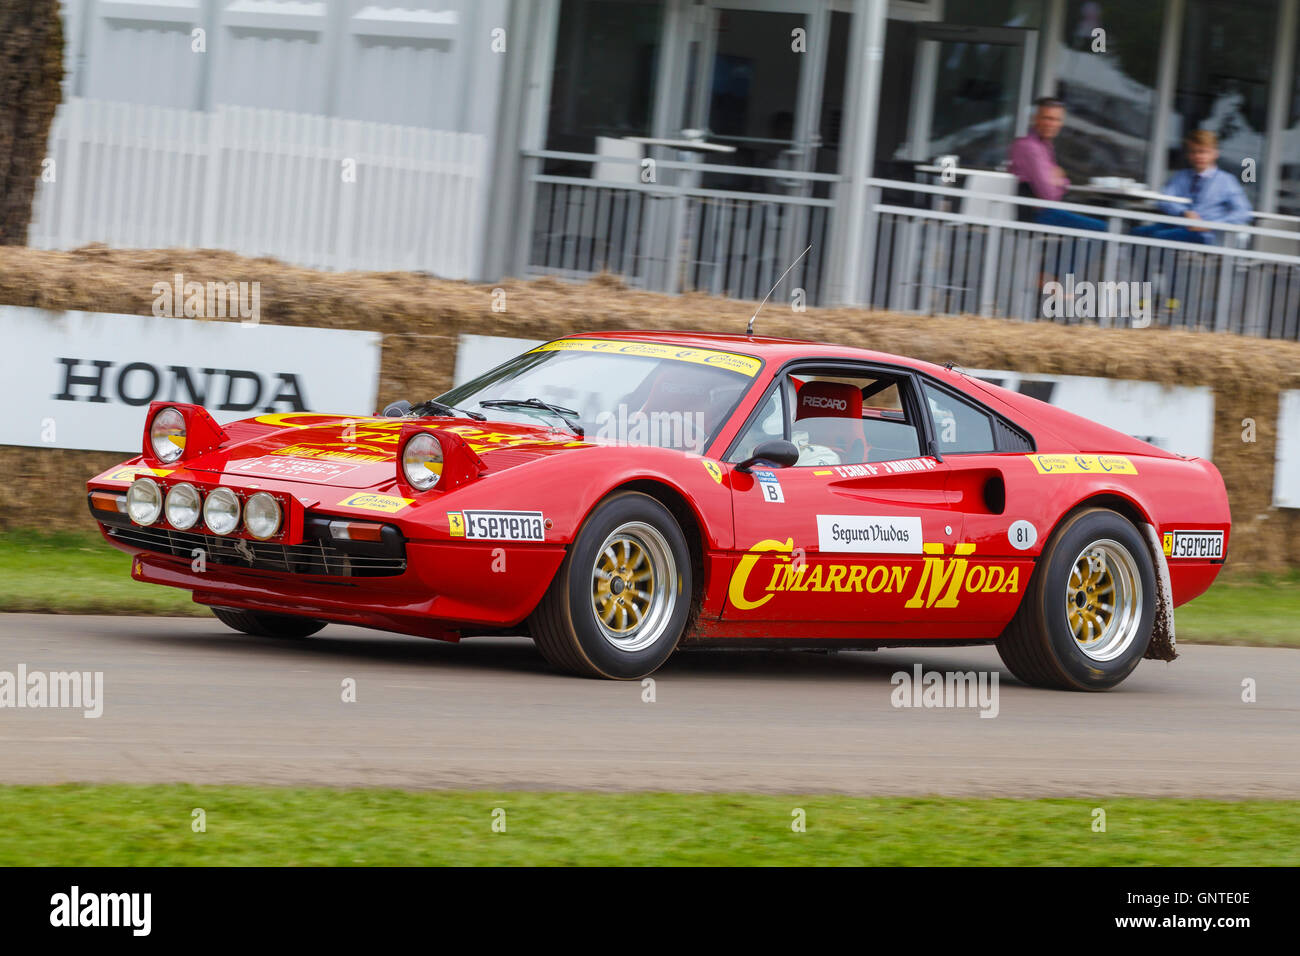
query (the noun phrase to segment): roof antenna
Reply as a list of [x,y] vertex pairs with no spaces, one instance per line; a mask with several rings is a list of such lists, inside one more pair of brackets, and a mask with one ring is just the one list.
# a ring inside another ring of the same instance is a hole
[[812,248],[811,242],[796,258],[771,288],[748,321],[746,335],[752,337],[753,333],[754,322],[762,308],[780,284],[799,262]]

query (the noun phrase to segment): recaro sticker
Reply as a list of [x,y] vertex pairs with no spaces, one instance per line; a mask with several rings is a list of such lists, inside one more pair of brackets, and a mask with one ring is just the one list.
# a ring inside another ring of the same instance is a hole
[[466,510],[448,513],[450,532],[452,536],[476,540],[544,541],[544,513],[539,511],[491,510]]
[[1224,531],[1176,531],[1163,534],[1163,548],[1166,556],[1175,559],[1181,558],[1202,559],[1218,559],[1223,557]]
[[819,550],[825,552],[922,554],[922,530],[920,516],[817,515]]
[[1136,475],[1139,471],[1128,457],[1112,455],[1058,455],[1032,454],[1026,456],[1033,464],[1039,474],[1113,474]]
[[356,493],[338,502],[338,506],[343,506],[392,514],[401,510],[414,502],[414,499],[371,493]]

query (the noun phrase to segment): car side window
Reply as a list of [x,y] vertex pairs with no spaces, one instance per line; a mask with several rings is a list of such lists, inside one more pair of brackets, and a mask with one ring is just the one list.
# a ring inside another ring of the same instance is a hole
[[794,398],[790,429],[791,439],[800,451],[798,466],[862,464],[918,457],[920,451],[919,433],[903,391],[910,386],[908,378],[863,369],[861,373],[829,368],[824,370],[800,369],[788,378]]
[[751,457],[756,447],[763,442],[784,437],[785,406],[782,387],[777,387],[763,404],[759,412],[751,421],[734,446],[734,451],[726,459],[730,462],[741,462]]
[[938,389],[926,383],[923,388],[934,424],[940,450],[944,454],[976,453],[991,452],[995,450],[995,441],[991,417],[976,406],[946,391]]

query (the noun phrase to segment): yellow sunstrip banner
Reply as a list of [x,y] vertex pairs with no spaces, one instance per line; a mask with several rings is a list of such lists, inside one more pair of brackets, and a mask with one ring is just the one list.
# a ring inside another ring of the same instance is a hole
[[1027,456],[1039,474],[1111,474],[1134,475],[1138,474],[1137,468],[1128,457],[1108,455],[1053,455],[1035,454]]
[[661,343],[592,339],[569,339],[552,342],[535,348],[532,352],[566,351],[603,352],[681,361],[723,368],[750,377],[755,377],[763,364],[759,358],[727,352],[670,345]]
[[257,417],[255,421],[284,428],[304,429],[327,426],[352,427],[358,426],[371,430],[400,430],[404,423],[401,419],[347,416],[336,414],[301,412],[268,413]]

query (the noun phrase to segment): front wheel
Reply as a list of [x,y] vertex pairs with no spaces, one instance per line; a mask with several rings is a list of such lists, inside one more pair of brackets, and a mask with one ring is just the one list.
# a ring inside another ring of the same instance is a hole
[[1002,660],[1017,678],[1031,685],[1076,690],[1106,690],[1122,682],[1140,662],[1151,640],[1157,592],[1151,555],[1143,538],[1131,523],[1113,511],[1094,507],[1071,515],[1053,534],[1032,577],[1018,612],[996,644]]
[[327,622],[309,618],[219,607],[211,607],[212,612],[220,621],[233,629],[252,636],[261,636],[279,638],[304,638],[322,629]]
[[655,671],[676,648],[689,615],[692,590],[690,551],[684,535],[673,515],[655,499],[638,492],[624,492],[604,500],[588,517],[549,589],[529,621],[534,640],[548,662],[572,673],[616,679],[638,679]]

